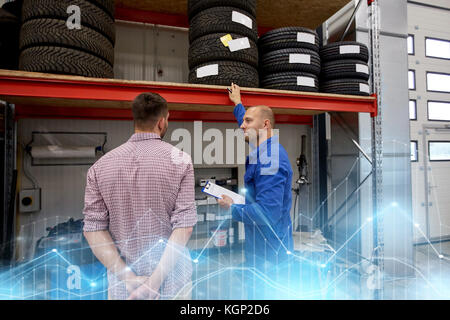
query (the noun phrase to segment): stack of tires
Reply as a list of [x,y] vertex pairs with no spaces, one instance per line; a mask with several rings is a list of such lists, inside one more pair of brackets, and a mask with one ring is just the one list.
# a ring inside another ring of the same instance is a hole
[[320,52],[322,61],[321,84],[321,91],[327,93],[358,95],[370,95],[370,88],[368,82],[369,77],[368,58],[368,47],[361,43],[352,41],[331,43],[322,47]]
[[190,71],[189,76],[189,83],[202,84],[221,85],[228,86],[233,82],[242,87],[259,87],[258,66],[257,31],[256,16],[256,0],[188,0],[189,34],[190,45],[188,59]]
[[321,66],[319,51],[319,39],[316,31],[301,27],[287,27],[269,31],[259,38],[258,43],[260,58],[260,65],[261,87],[269,89],[292,90],[296,91],[319,92],[319,77]]
[[110,78],[114,76],[113,69],[115,36],[114,13],[114,0],[24,0],[22,10],[22,24],[19,45],[20,52],[19,69],[27,71],[75,75],[102,78]]

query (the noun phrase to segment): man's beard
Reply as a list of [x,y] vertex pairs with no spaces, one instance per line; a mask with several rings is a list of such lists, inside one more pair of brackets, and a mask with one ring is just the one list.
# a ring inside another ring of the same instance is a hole
[[161,139],[163,139],[168,129],[168,123],[167,121],[164,129],[163,132],[162,130],[160,137],[161,135]]

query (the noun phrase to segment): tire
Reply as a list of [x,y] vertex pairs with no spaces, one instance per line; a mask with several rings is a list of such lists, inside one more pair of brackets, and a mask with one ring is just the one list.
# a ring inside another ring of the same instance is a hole
[[201,11],[214,7],[229,6],[241,9],[247,12],[252,16],[256,16],[256,0],[188,0],[188,16],[190,21],[195,15]]
[[103,59],[113,66],[114,62],[114,49],[110,41],[101,34],[91,28],[85,27],[79,30],[71,30],[67,28],[65,20],[53,19],[34,19],[26,22],[22,25],[20,37],[20,50],[35,46],[60,46],[84,51],[97,56]]
[[321,78],[324,80],[330,80],[344,78],[362,79],[367,81],[369,78],[369,74],[367,62],[356,60],[342,59],[344,60],[337,60],[323,63],[322,65]]
[[[319,39],[318,34],[314,31],[306,28],[300,27],[288,27],[284,28],[281,28],[270,31],[261,36],[258,40],[258,47],[262,53],[281,49],[290,48],[305,48],[310,49],[314,51],[319,52]],[[303,37],[299,38],[303,41],[298,41],[298,36],[299,32]],[[304,36],[308,37],[306,40]]]
[[359,79],[339,79],[335,80],[332,80],[321,83],[321,92],[329,93],[342,94],[356,95],[367,96],[371,94],[362,90],[361,89],[361,85],[368,86],[368,81],[363,80]]
[[[259,81],[257,69],[256,69],[250,65],[241,62],[227,61],[215,61],[203,64],[191,70],[189,74],[189,83],[217,85],[229,86],[233,82],[242,87],[259,87]],[[197,69],[212,64],[218,64],[218,75],[213,75],[200,78],[197,78]]]
[[115,0],[90,0],[91,2],[95,4],[102,9],[113,19],[114,19],[115,15]]
[[[69,5],[76,5],[80,7],[81,13],[81,25],[94,29],[109,39],[114,46],[115,41],[115,30],[114,19],[105,11],[98,6],[86,0],[24,0],[22,11],[22,22],[26,22],[33,19],[42,18],[47,18],[60,19],[67,21],[69,15],[66,11]],[[73,31],[78,31],[77,29],[73,29]]]
[[[288,90],[310,92],[319,92],[319,80],[317,76],[309,73],[293,72],[285,72],[281,73],[270,74],[265,76],[261,79],[261,88],[284,90]],[[312,81],[314,83],[309,84],[308,81]],[[304,82],[299,84],[298,80]],[[298,77],[303,77],[299,80]],[[305,77],[307,82],[305,84]]]
[[[205,35],[213,33],[235,33],[240,35],[243,37],[247,37],[257,43],[257,26],[255,17],[243,10],[231,7],[213,7],[200,12],[191,19],[189,31],[189,39],[190,43],[199,38]],[[233,11],[244,15],[252,20],[252,28],[248,28],[246,25],[232,21]]]
[[[331,61],[345,59],[354,59],[363,61],[367,63],[368,61],[368,50],[367,46],[361,43],[353,41],[347,41],[343,42],[339,42],[331,43],[321,48],[320,52],[321,58],[323,62],[327,61]],[[345,49],[352,49],[347,53],[340,51]]]
[[[232,52],[230,51],[229,47],[225,47],[220,38],[227,34],[221,33],[217,33],[204,36],[197,39],[190,45],[188,58],[189,68],[191,69],[203,63],[220,60],[230,60],[242,62],[249,64],[256,68],[258,67],[258,51],[256,43],[253,40],[249,39],[250,48],[240,50]],[[233,39],[243,38],[240,35],[232,33],[231,35]]]
[[48,46],[42,46],[40,47],[33,47],[23,50],[20,56],[19,63],[19,69],[24,71],[39,72],[61,74],[77,75],[81,76],[101,78],[113,78],[113,70],[112,66],[102,59],[82,51],[62,47]]
[[[264,74],[292,71],[311,73],[315,75],[319,75],[321,66],[319,53],[308,49],[294,48],[290,49],[282,49],[274,51],[267,53],[262,56],[260,61],[261,73]],[[291,55],[298,55],[299,53],[303,58],[309,56],[309,64],[306,60],[304,63],[290,63],[290,59]]]

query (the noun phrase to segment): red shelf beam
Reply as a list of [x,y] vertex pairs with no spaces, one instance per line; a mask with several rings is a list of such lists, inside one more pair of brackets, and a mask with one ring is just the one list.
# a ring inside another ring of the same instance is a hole
[[[225,87],[192,85],[155,82],[145,82],[58,76],[43,74],[24,75],[20,72],[10,72],[0,72],[0,98],[6,101],[13,98],[16,104],[26,106],[30,98],[36,105],[36,100],[42,105],[45,98],[60,99],[66,103],[79,100],[90,100],[95,101],[91,108],[79,108],[85,110],[84,113],[97,114],[98,110],[94,111],[96,101],[105,101],[118,104],[110,109],[118,109],[120,103],[132,101],[139,93],[151,91],[160,94],[171,104],[187,106],[188,110],[182,110],[175,108],[174,119],[181,118],[192,120],[225,121],[232,121],[224,116],[224,112],[233,110]],[[273,108],[280,119],[284,119],[285,123],[289,122],[296,123],[305,121],[304,115],[311,115],[310,111],[316,113],[337,111],[344,112],[366,112],[376,117],[376,97],[343,96],[326,94],[320,94],[279,92],[270,90],[243,88],[241,92],[242,99],[246,106],[265,105]],[[196,106],[196,111],[189,110],[189,105]],[[198,106],[205,105],[202,112],[198,112]],[[124,117],[119,113],[123,111],[116,111],[120,114],[113,117],[117,118]],[[78,107],[74,102],[67,107]],[[22,98],[20,102],[16,102],[18,98]],[[214,106],[218,106],[217,112]],[[24,117],[27,113],[22,113]]]

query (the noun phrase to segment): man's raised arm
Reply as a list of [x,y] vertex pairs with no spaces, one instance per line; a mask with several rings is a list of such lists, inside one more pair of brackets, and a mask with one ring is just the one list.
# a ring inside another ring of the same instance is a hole
[[240,88],[237,84],[232,83],[230,88],[231,92],[229,92],[229,96],[230,100],[234,103],[235,107],[233,112],[238,122],[238,125],[241,126],[242,124],[245,113],[246,112],[244,107],[242,104],[240,92]]

